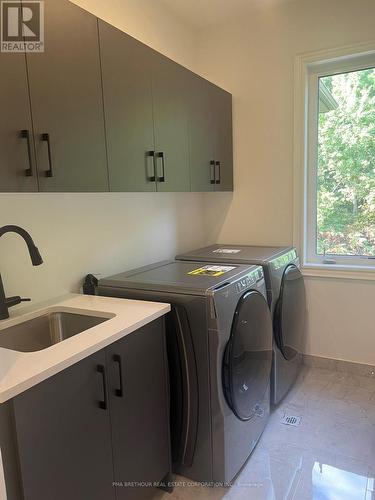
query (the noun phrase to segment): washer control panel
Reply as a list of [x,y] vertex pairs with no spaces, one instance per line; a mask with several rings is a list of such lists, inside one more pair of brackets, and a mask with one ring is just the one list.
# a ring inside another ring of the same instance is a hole
[[247,289],[254,285],[258,282],[264,278],[263,273],[263,271],[261,267],[259,267],[244,277],[239,280],[236,284],[236,289],[237,293],[242,293]]
[[249,276],[246,276],[236,283],[236,287],[237,293],[241,293],[252,285],[254,284],[254,280]]

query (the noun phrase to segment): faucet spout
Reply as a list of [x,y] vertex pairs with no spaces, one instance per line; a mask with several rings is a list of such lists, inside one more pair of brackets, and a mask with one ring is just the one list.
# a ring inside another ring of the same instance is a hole
[[[12,232],[17,234],[23,238],[27,246],[33,266],[37,266],[42,265],[43,261],[38,249],[29,233],[21,227],[14,225],[7,225],[0,228],[0,237],[7,233]],[[28,301],[31,299],[25,299],[18,296],[10,297],[6,298],[2,280],[0,274],[0,320],[9,318],[9,313],[8,309],[13,306],[18,304],[24,301]]]
[[35,244],[30,234],[24,229],[18,226],[14,225],[7,225],[0,228],[0,237],[7,233],[12,232],[17,234],[23,238],[27,246],[33,266],[37,266],[42,265],[43,261],[38,249]]

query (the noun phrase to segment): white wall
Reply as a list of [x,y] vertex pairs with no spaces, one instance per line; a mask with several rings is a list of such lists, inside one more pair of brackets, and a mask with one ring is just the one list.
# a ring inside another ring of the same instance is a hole
[[[0,242],[0,256],[1,270],[7,294],[31,297],[36,301],[73,291],[78,291],[82,277],[90,271],[106,275],[155,261],[171,258],[183,248],[201,245],[204,239],[202,211],[202,195],[189,193],[175,194],[152,194],[106,193],[102,194],[0,194],[0,226],[7,224],[18,224],[31,232],[45,261],[43,266],[32,268],[24,242],[15,235],[5,235]],[[183,64],[190,67],[195,59],[194,37],[182,23],[171,15],[158,9],[154,2],[143,0],[80,0],[79,4]]]
[[194,30],[169,10],[164,7],[160,0],[69,0],[81,7],[160,52],[186,67],[193,68],[196,61],[196,39]]
[[105,193],[101,194],[8,194],[0,196],[0,226],[10,223],[17,224],[29,230],[43,257],[44,265],[32,268],[26,246],[17,235],[7,235],[1,238],[0,262],[5,288],[8,295],[23,295],[37,301],[72,291],[78,291],[83,276],[88,273],[100,273],[105,276],[160,260],[171,258],[183,248],[202,244],[204,236],[202,220],[201,195],[187,193],[173,194],[151,193]]
[[[203,75],[232,92],[234,97],[234,130],[235,190],[233,200],[227,195],[206,195],[207,241],[264,244],[291,244],[293,240],[293,70],[295,54],[340,46],[374,39],[375,4],[373,0],[299,0],[273,6],[269,1],[264,9],[255,10],[252,15],[200,33],[198,67]],[[375,333],[373,310],[375,302],[375,283],[328,279],[306,278],[309,309],[309,331],[306,351],[311,354],[364,363],[375,364]]]

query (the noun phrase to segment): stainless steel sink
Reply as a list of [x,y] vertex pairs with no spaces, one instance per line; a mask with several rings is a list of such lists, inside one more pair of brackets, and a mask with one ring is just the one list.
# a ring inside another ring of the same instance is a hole
[[80,333],[104,322],[110,319],[95,316],[91,316],[65,312],[51,312],[35,318],[7,328],[0,331],[0,347],[22,352],[32,352],[42,350]]

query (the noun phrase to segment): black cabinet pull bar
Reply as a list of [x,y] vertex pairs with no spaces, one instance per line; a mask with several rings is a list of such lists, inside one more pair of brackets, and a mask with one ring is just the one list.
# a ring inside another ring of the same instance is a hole
[[124,392],[123,387],[123,377],[122,360],[121,356],[117,354],[116,353],[113,357],[114,362],[118,364],[119,376],[119,389],[118,387],[115,391],[116,396],[119,397],[123,397]]
[[153,160],[153,175],[148,177],[148,180],[151,182],[155,182],[156,180],[156,172],[155,155],[155,151],[148,151],[147,153],[147,157],[151,157]]
[[28,158],[29,166],[30,167],[25,170],[25,176],[30,177],[33,175],[32,168],[32,154],[31,149],[30,134],[29,130],[25,129],[21,131],[21,138],[26,139],[27,141]]
[[220,161],[216,161],[215,164],[218,168],[218,174],[217,178],[215,174],[216,180],[216,184],[221,184],[221,163]]
[[212,160],[210,162],[210,182],[211,184],[215,184],[215,162],[216,161]]
[[161,159],[162,171],[162,175],[159,177],[157,179],[158,182],[163,183],[165,182],[165,157],[163,152],[159,152],[157,155],[157,157]]
[[103,400],[99,400],[99,408],[104,409],[102,410],[107,410],[108,406],[107,382],[106,371],[104,365],[97,365],[97,371],[102,375],[103,387]]
[[42,136],[42,141],[47,142],[48,154],[49,165],[49,169],[45,171],[46,178],[47,177],[53,177],[53,172],[52,159],[51,148],[50,137],[49,133],[43,133]]

